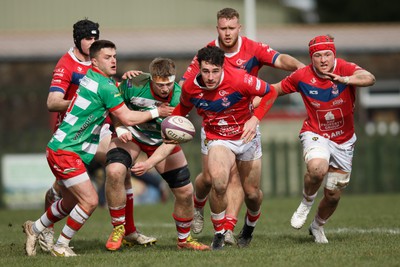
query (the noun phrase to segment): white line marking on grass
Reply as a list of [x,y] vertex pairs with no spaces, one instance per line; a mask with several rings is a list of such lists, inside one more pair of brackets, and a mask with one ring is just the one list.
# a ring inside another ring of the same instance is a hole
[[327,231],[325,232],[334,233],[348,233],[367,234],[375,233],[380,234],[389,234],[396,235],[400,234],[400,228],[374,228],[370,229],[352,228],[338,228],[340,229],[336,229],[329,230],[331,229],[326,229]]

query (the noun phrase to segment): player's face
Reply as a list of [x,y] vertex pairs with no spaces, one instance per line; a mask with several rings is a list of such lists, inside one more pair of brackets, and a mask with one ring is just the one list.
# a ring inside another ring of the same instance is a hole
[[217,23],[217,27],[218,37],[220,44],[221,49],[225,51],[226,52],[233,52],[237,47],[238,39],[241,28],[241,25],[239,24],[238,17],[237,19],[236,17],[232,19],[220,18]]
[[94,37],[86,37],[81,40],[81,47],[83,52],[87,55],[89,55],[89,49],[92,44],[92,43],[96,41],[96,38]]
[[174,87],[174,82],[170,82],[166,83],[167,82],[162,82],[152,81],[152,89],[154,93],[158,96],[162,98],[168,98],[170,94]]
[[202,61],[200,67],[200,71],[202,79],[206,87],[211,90],[215,89],[217,88],[220,82],[222,75],[222,66],[217,66],[204,61]]
[[96,67],[100,70],[108,77],[110,77],[116,74],[117,68],[116,50],[112,48],[102,48],[95,58],[92,59],[92,63],[94,67]]
[[315,52],[312,56],[312,63],[314,67],[320,74],[328,72],[332,72],[334,67],[335,62],[335,58],[334,53],[330,50],[323,50],[321,51]]

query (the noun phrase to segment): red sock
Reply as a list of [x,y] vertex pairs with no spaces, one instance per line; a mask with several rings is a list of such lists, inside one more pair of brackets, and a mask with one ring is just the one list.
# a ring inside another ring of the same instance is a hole
[[246,218],[246,224],[250,226],[255,226],[259,218],[260,218],[261,212],[257,212],[259,213],[256,215],[251,215],[247,209]]
[[226,230],[231,230],[233,232],[237,222],[237,218],[232,216],[227,216],[225,217],[224,228]]
[[111,220],[113,227],[123,224],[125,224],[125,206],[121,208],[113,208],[109,207],[109,211],[112,221]]
[[187,237],[190,235],[190,229],[191,223],[193,218],[180,218],[175,215],[176,214],[172,214],[176,224],[176,227],[178,235],[178,242],[186,242]]
[[200,201],[197,198],[195,194],[193,196],[194,202],[194,206],[196,209],[200,209],[204,208],[205,205],[207,201],[207,196],[204,200]]
[[127,235],[136,231],[136,228],[134,222],[134,218],[133,214],[134,208],[134,200],[133,193],[129,192],[126,193],[126,198],[125,217],[126,222],[125,227],[125,235]]

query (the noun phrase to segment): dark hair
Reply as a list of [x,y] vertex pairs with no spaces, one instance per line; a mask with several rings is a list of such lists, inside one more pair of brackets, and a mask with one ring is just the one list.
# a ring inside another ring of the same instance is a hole
[[82,54],[84,54],[81,47],[81,40],[85,38],[91,37],[95,37],[96,40],[98,40],[100,35],[99,28],[99,24],[89,20],[86,18],[77,22],[73,25],[73,37],[75,45],[79,50]]
[[219,18],[232,19],[236,17],[239,21],[239,14],[235,9],[231,8],[225,8],[219,11],[218,10],[217,16],[217,20],[221,19]]
[[224,60],[225,54],[223,50],[218,47],[214,46],[208,46],[199,50],[197,54],[197,59],[200,66],[202,61],[204,61],[217,66],[222,66],[224,62]]
[[110,41],[106,40],[98,40],[93,43],[92,44],[89,49],[90,58],[95,58],[100,50],[104,48],[111,48],[116,49],[116,47],[114,43]]

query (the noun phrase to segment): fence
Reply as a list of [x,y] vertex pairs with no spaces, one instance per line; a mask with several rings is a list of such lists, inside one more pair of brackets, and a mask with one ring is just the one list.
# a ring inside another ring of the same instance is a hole
[[[367,137],[363,136],[358,138],[356,145],[350,184],[346,190],[347,193],[371,193],[400,192],[400,139],[395,136],[385,136]],[[305,169],[300,142],[278,142],[272,141],[263,144],[262,188],[265,196],[285,196],[300,195],[303,187],[303,178]],[[199,147],[198,143],[195,142],[182,145],[188,159],[190,171],[192,175],[192,180],[201,170],[201,161],[199,155]]]

